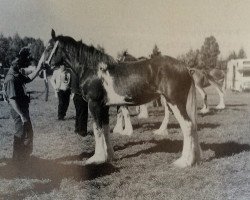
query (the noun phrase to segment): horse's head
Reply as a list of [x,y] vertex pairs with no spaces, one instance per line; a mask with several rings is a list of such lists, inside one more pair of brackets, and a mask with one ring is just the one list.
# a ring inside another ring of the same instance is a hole
[[55,69],[53,68],[60,66],[58,65],[65,64],[66,62],[66,57],[65,44],[60,40],[60,36],[56,36],[55,32],[52,28],[51,37],[53,37],[49,40],[48,44],[45,49],[44,54],[44,62],[49,65],[51,69]]

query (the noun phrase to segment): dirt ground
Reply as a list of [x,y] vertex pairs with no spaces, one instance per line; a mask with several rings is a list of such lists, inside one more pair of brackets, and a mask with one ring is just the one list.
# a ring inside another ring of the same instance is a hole
[[[0,101],[0,199],[43,199],[68,199],[177,199],[250,199],[250,193],[250,122],[250,93],[238,93],[226,91],[226,109],[219,111],[214,109],[220,98],[212,88],[208,88],[208,101],[212,111],[205,115],[198,114],[198,132],[203,154],[202,164],[184,169],[175,168],[171,163],[181,156],[182,145],[182,136],[179,125],[173,116],[170,117],[169,134],[164,136],[155,136],[152,131],[159,127],[164,115],[164,111],[162,107],[157,108],[149,107],[149,119],[138,119],[134,108],[130,109],[132,116],[132,121],[134,133],[131,137],[110,133],[116,156],[115,161],[97,166],[85,166],[85,161],[94,153],[94,139],[92,134],[83,138],[74,133],[74,118],[75,112],[73,102],[71,102],[65,121],[57,121],[57,100],[51,90],[48,103],[44,101],[44,88],[43,81],[39,79],[32,85],[28,85],[29,90],[35,91],[31,96],[30,110],[34,131],[34,149],[31,159],[25,166],[19,167],[11,164],[12,148],[14,125],[9,113],[8,105],[4,102]],[[115,108],[110,108],[110,122],[112,131],[116,120]],[[198,102],[198,108],[201,108],[201,98],[197,92]],[[91,131],[91,117],[88,124]]]

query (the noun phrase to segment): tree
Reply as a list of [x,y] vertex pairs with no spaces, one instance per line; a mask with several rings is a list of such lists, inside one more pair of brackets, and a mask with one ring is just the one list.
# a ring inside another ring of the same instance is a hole
[[161,52],[160,52],[158,47],[155,43],[154,49],[153,47],[152,54],[151,53],[150,57],[153,58],[157,56],[161,56]]
[[233,59],[237,59],[238,57],[235,51],[232,51],[229,55],[227,59],[229,61]]
[[190,49],[187,53],[180,56],[177,58],[186,64],[190,67],[193,68],[199,68],[200,62],[200,53],[198,49],[196,50]]
[[10,39],[10,43],[6,58],[7,58],[7,61],[10,66],[11,63],[15,58],[18,54],[21,49],[24,45],[23,41],[22,40],[18,34],[17,32],[13,37],[13,38]]
[[226,71],[227,65],[227,63],[228,61],[224,59],[220,58],[219,58],[217,62],[217,67],[216,68]]
[[243,59],[247,58],[246,54],[243,48],[239,48],[241,49],[239,50],[237,58],[239,59]]
[[205,38],[204,44],[202,46],[200,51],[201,57],[201,61],[202,61],[201,65],[202,65],[201,67],[205,69],[210,69],[215,68],[217,63],[218,57],[218,56],[220,53],[219,46],[214,36],[210,36],[210,37]]
[[9,49],[9,42],[8,38],[4,37],[3,34],[0,34],[0,63],[4,66],[8,65],[7,62],[6,58],[8,49]]
[[22,47],[26,46],[30,45],[31,55],[37,62],[35,63],[36,65],[41,56],[44,50],[44,44],[42,40],[40,39],[35,39],[31,37],[26,37],[22,38],[16,33],[13,37],[9,37],[7,38],[2,35],[4,34],[0,34],[0,61],[5,67],[9,67],[14,59],[15,59]]
[[45,48],[44,45],[43,41],[40,39],[35,39],[33,43],[31,43],[30,47],[31,51],[31,55],[35,60],[37,65],[38,60],[39,61],[42,54]]

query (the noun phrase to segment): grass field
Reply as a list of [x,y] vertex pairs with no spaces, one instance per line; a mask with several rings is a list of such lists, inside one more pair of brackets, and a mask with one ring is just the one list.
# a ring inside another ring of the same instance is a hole
[[[115,151],[116,161],[98,166],[85,166],[85,162],[94,152],[94,140],[92,135],[82,138],[74,133],[74,106],[71,101],[65,121],[56,121],[57,101],[51,91],[48,103],[44,101],[44,88],[42,80],[37,79],[32,87],[28,86],[30,90],[38,91],[32,95],[33,99],[30,105],[30,109],[34,132],[34,150],[31,159],[24,168],[15,167],[9,163],[12,153],[13,132],[14,132],[13,122],[9,114],[8,105],[0,101],[0,199],[40,199],[66,200],[73,199],[162,199],[205,199],[250,199],[250,103],[250,93],[234,93],[227,90],[226,97],[227,109],[220,111],[212,110],[208,115],[198,115],[198,132],[203,152],[203,162],[199,165],[183,169],[175,168],[171,163],[180,156],[182,148],[182,137],[179,125],[171,114],[168,135],[164,136],[154,136],[152,131],[159,127],[164,115],[163,108],[149,108],[150,119],[139,120],[134,115],[132,119],[134,134],[130,137],[111,133],[111,137]],[[212,88],[207,88],[209,105],[213,108],[220,99]],[[111,108],[110,114],[111,131],[114,126],[116,118],[115,109]],[[201,107],[201,100],[198,94],[198,106]],[[89,118],[89,129],[91,130],[91,118]]]

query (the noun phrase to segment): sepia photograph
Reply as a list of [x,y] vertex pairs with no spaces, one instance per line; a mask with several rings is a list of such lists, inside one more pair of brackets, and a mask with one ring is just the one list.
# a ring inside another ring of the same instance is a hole
[[0,200],[111,200],[236,200],[246,200],[250,198],[250,0],[242,0],[84,0],[0,0]]

